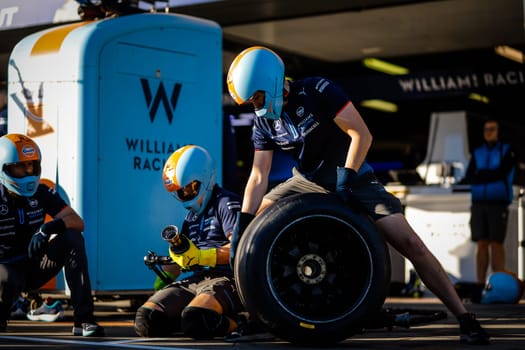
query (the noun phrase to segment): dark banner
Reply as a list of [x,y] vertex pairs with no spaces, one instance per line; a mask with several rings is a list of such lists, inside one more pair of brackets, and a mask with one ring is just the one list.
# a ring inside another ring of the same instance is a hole
[[397,76],[384,74],[380,75],[359,76],[343,78],[341,82],[354,97],[370,98],[368,97],[391,99],[403,99],[426,98],[453,95],[460,93],[486,93],[505,90],[512,94],[525,96],[525,70],[521,67],[515,69],[494,69],[475,72],[463,71],[424,72]]

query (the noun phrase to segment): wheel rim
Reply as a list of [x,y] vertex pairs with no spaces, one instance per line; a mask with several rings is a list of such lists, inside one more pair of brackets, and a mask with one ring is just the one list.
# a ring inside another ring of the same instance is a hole
[[268,283],[274,298],[286,312],[309,324],[332,322],[342,318],[351,313],[361,304],[369,291],[372,279],[373,263],[370,250],[359,231],[349,223],[331,215],[313,215],[300,218],[290,223],[279,232],[272,243],[266,264]]

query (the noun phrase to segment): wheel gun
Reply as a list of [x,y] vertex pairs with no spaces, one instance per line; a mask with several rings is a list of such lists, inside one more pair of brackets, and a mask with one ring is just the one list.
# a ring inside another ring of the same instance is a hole
[[[147,255],[144,256],[144,262],[147,267],[152,270],[162,279],[164,283],[168,284],[174,281],[158,266],[161,265],[167,265],[174,264],[170,256],[160,256],[152,251],[148,251]],[[170,244],[170,248],[173,252],[177,253],[181,253],[185,251],[189,248],[189,244],[185,238],[180,236],[177,226],[173,225],[168,225],[162,230],[161,235],[162,239]]]
[[181,254],[189,249],[189,243],[186,237],[180,235],[178,228],[174,225],[167,225],[163,230],[161,234],[162,239],[170,244],[170,250],[177,254]]

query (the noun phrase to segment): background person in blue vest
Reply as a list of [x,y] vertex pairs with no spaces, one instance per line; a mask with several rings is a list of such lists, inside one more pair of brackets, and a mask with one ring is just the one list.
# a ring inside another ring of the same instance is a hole
[[510,145],[499,140],[499,124],[497,120],[489,119],[484,124],[483,131],[484,143],[473,151],[466,173],[465,182],[471,184],[471,213],[470,224],[472,241],[476,242],[476,274],[478,283],[485,283],[489,264],[493,272],[505,270],[505,261],[504,240],[506,235],[508,214],[508,207],[513,199],[513,182],[517,161],[515,153]]

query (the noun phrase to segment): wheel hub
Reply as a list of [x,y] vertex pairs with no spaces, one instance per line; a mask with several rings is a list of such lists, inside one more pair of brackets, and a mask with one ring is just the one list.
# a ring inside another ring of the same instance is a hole
[[327,273],[327,267],[325,262],[323,258],[316,254],[306,254],[300,258],[296,266],[296,271],[299,278],[303,283],[311,285],[320,283],[325,277]]

